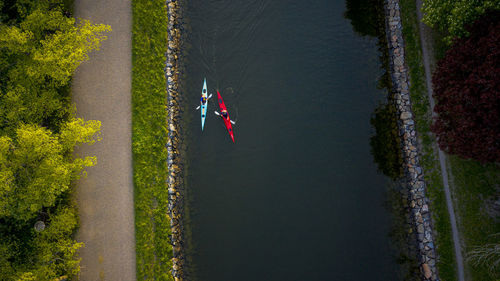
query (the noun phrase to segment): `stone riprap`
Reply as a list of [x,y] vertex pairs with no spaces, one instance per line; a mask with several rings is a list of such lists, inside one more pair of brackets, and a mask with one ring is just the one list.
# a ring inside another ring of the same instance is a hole
[[436,264],[437,258],[433,235],[432,224],[432,220],[429,208],[429,201],[425,194],[426,190],[426,185],[424,179],[423,171],[419,163],[418,141],[411,106],[408,73],[405,63],[405,56],[404,41],[402,35],[402,26],[400,12],[399,0],[386,0],[385,4],[386,20],[386,30],[388,38],[388,45],[391,76],[392,80],[396,106],[399,117],[398,123],[399,131],[402,142],[403,157],[409,197],[408,199],[411,217],[412,227],[416,238],[418,259],[421,273],[421,280],[439,280]]
[[184,67],[181,61],[181,52],[183,43],[182,36],[182,31],[185,25],[182,9],[183,3],[177,0],[167,0],[166,3],[168,14],[168,47],[166,57],[165,75],[167,79],[167,95],[168,105],[167,109],[168,113],[167,121],[169,138],[167,144],[167,149],[168,157],[167,162],[169,174],[167,181],[169,200],[169,207],[171,223],[171,242],[173,246],[172,275],[176,281],[185,280],[185,274],[184,267],[185,263],[184,246],[183,209],[184,187],[182,173],[182,159],[181,154],[183,153],[182,144],[180,120],[182,96],[179,94],[182,87],[182,73],[184,73]]

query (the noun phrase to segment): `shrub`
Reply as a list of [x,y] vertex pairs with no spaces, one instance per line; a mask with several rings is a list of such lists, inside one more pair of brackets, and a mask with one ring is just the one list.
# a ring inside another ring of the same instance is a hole
[[451,48],[439,63],[433,77],[434,95],[436,102],[435,111],[438,115],[432,127],[438,138],[438,143],[443,151],[484,162],[500,161],[500,11],[493,11],[488,13],[467,29],[471,35],[466,38],[456,40]]

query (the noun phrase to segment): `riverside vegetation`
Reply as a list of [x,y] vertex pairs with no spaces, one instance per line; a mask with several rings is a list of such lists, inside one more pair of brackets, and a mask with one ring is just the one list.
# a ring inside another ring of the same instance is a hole
[[[500,225],[498,219],[498,214],[492,214],[489,210],[488,202],[493,202],[498,199],[499,194],[498,185],[500,181],[500,172],[497,164],[482,164],[475,160],[466,160],[457,156],[450,156],[448,163],[448,169],[450,170],[455,209],[458,216],[458,225],[464,245],[463,252],[468,257],[465,261],[466,273],[472,280],[490,281],[499,280],[499,271],[493,265],[494,261],[499,259],[498,253],[488,256],[488,259],[479,259],[475,256],[469,254],[474,249],[479,250],[492,249],[499,244],[499,237],[495,234],[500,232]],[[442,280],[456,280],[456,276],[450,225],[437,156],[436,138],[431,132],[432,119],[426,89],[418,27],[415,0],[401,0],[403,27],[407,51],[406,55],[410,73],[413,106],[422,149],[422,163],[426,172],[425,176],[429,186],[428,193],[432,202],[433,218],[435,222],[436,240],[440,260],[438,266]],[[462,1],[452,2],[424,0],[425,22],[433,26],[434,47],[433,54],[435,60],[443,58],[452,41],[457,36],[467,36],[466,25],[481,17],[485,12],[487,8],[500,9],[498,1]]]
[[[498,272],[492,263],[498,260],[499,236],[494,234],[499,232],[498,215],[492,214],[499,198],[498,186],[500,175],[497,164],[481,164],[473,160],[465,160],[457,156],[450,156],[449,164],[454,184],[455,208],[459,216],[460,230],[466,245],[464,251],[469,257],[466,264],[468,273],[473,280],[497,280]],[[428,188],[427,192],[431,201],[436,245],[439,254],[438,265],[440,277],[444,280],[456,280],[456,268],[450,222],[444,193],[439,161],[437,157],[437,140],[435,134],[431,132],[432,122],[432,115],[427,93],[420,42],[415,0],[400,0],[406,55],[410,79],[410,90],[414,115],[420,143],[420,159],[425,172],[425,178]],[[441,59],[452,42],[451,38],[461,35],[465,36],[469,34],[465,26],[482,16],[488,8],[498,8],[498,2],[488,1],[475,2],[467,1],[448,2],[427,0],[424,4],[426,13],[426,24],[434,24],[434,60]],[[377,131],[371,141],[373,153],[381,171],[392,178],[397,178],[399,173],[398,168],[398,156],[389,152],[396,149],[392,142],[395,138],[391,124],[391,106],[381,105],[375,113],[372,123]],[[346,17],[351,19],[354,29],[362,35],[377,36],[376,16],[372,10],[378,5],[376,0],[346,1],[347,10]],[[394,199],[392,204],[395,214],[399,209],[394,205],[401,205]],[[396,221],[401,220],[398,224],[403,228],[404,218],[396,216]],[[395,231],[395,240],[406,240]],[[456,12],[465,10],[471,10],[457,15]],[[362,9],[360,13],[349,10]],[[404,259],[405,255],[402,251],[400,258]],[[411,267],[413,262],[404,262]],[[384,76],[379,80],[384,84]],[[409,280],[411,273],[404,278]],[[448,15],[455,12],[453,18]],[[391,196],[398,197],[390,191]],[[355,17],[362,13],[363,17]],[[386,141],[378,141],[381,137]]]
[[167,163],[167,150],[165,146],[168,138],[167,129],[167,101],[166,80],[164,71],[166,59],[167,45],[167,27],[168,21],[165,1],[155,0],[132,0],[133,21],[132,60],[133,65],[132,76],[132,121],[133,137],[132,141],[133,151],[135,213],[136,239],[137,280],[174,280],[171,273],[173,252],[170,239],[171,231],[168,204],[168,192],[166,184],[168,174]]
[[[75,110],[70,101],[71,75],[81,62],[88,60],[88,53],[99,48],[102,41],[106,39],[105,33],[111,30],[109,26],[82,20],[77,23],[71,16],[71,5],[70,1],[46,0],[0,1],[0,238],[0,280],[55,280],[74,277],[79,273],[79,261],[76,256],[77,250],[84,245],[75,241],[73,235],[78,225],[76,208],[71,198],[73,181],[85,174],[84,168],[95,165],[97,158],[90,156],[82,157],[73,155],[74,146],[84,144],[91,144],[99,140],[100,122],[95,120],[86,121],[75,117]],[[33,228],[37,221],[38,229]]]

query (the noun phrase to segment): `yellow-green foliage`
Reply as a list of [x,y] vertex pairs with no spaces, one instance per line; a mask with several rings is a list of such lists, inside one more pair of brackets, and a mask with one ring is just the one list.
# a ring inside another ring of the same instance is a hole
[[88,53],[99,48],[100,42],[106,39],[105,32],[112,30],[109,26],[101,24],[95,25],[86,20],[81,20],[75,26],[75,19],[64,16],[60,10],[49,11],[35,10],[18,26],[3,26],[0,31],[0,47],[13,54],[21,54],[25,57],[18,62],[20,72],[11,73],[10,79],[20,79],[15,74],[25,74],[36,82],[41,82],[49,76],[57,85],[63,85],[67,83],[77,66],[88,59]]
[[[74,110],[70,104],[69,94],[71,75],[79,64],[88,59],[88,53],[98,48],[110,26],[96,25],[84,20],[78,23],[67,15],[69,11],[62,9],[68,5],[68,0],[13,0],[8,2],[1,1],[0,24],[0,280],[54,280],[63,276],[74,277],[79,270],[79,261],[76,257],[76,252],[82,245],[71,238],[77,225],[77,216],[68,198],[71,191],[71,183],[85,173],[84,169],[97,163],[95,157],[73,157],[73,150],[76,145],[93,143],[99,140],[100,122],[73,118]],[[38,234],[33,228],[34,221],[42,219],[48,227]]]
[[63,276],[72,277],[76,276],[80,269],[77,257],[77,250],[83,246],[83,243],[79,243],[73,240],[71,236],[77,225],[77,215],[73,207],[62,207],[53,214],[45,229],[41,232],[37,232],[31,228],[29,235],[32,239],[29,244],[23,245],[31,248],[28,259],[29,263],[19,264],[8,260],[16,260],[15,254],[22,252],[19,248],[19,242],[7,241],[0,241],[0,276],[1,280],[23,280],[52,281],[59,277]]
[[170,222],[168,216],[168,198],[166,182],[167,176],[167,152],[165,146],[168,138],[166,124],[166,80],[164,74],[167,46],[167,17],[165,1],[159,0],[133,0],[133,74],[132,78],[133,128],[133,146],[135,197],[137,280],[172,280],[171,269],[172,248],[169,241],[170,231]]
[[53,129],[57,129],[60,121],[71,115],[71,108],[69,104],[68,86],[72,75],[78,65],[88,59],[88,53],[99,48],[101,42],[106,39],[105,33],[110,31],[110,27],[102,24],[95,25],[83,19],[75,25],[75,19],[64,16],[62,10],[58,9],[47,10],[38,7],[26,16],[19,24],[9,25],[0,24],[0,129],[12,135],[18,122],[44,124]]
[[45,230],[36,234],[34,241],[36,252],[35,257],[40,265],[30,272],[36,277],[36,280],[53,280],[58,277],[63,275],[74,276],[79,272],[79,260],[76,258],[77,250],[83,246],[83,243],[79,243],[70,238],[77,224],[77,215],[74,209],[66,207],[62,209],[57,213],[52,216],[48,226]]
[[481,15],[484,14],[487,9],[493,9],[500,10],[500,1],[496,0],[424,0],[423,7],[424,16],[423,21],[430,26],[448,33],[446,40],[450,43],[453,38],[467,35],[465,28],[466,25],[471,23]]
[[95,165],[96,161],[95,157],[76,158],[68,157],[66,153],[71,152],[76,144],[92,139],[100,131],[100,122],[96,121],[85,122],[79,118],[66,123],[59,134],[54,134],[45,128],[35,125],[21,125],[14,140],[6,136],[0,137],[0,178],[4,179],[0,183],[0,217],[12,217],[18,220],[28,220],[36,216],[42,207],[52,207],[59,195],[68,189],[72,180],[77,179],[84,168]]

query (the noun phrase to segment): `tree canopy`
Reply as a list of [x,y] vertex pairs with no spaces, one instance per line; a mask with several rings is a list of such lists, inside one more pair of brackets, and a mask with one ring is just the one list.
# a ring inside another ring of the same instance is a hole
[[100,121],[91,121],[85,122],[79,118],[65,124],[59,134],[54,134],[42,127],[35,125],[23,125],[19,128],[15,140],[5,136],[0,137],[0,216],[6,216],[21,220],[28,220],[36,216],[43,207],[53,207],[57,197],[69,188],[71,181],[77,179],[83,168],[95,165],[96,161],[95,157],[76,158],[68,157],[67,153],[72,151],[74,145],[87,141],[94,141],[93,139],[100,130]]
[[500,1],[496,0],[424,0],[423,5],[423,10],[424,14],[423,21],[431,27],[435,27],[448,34],[447,40],[450,44],[454,38],[469,35],[466,26],[478,18],[488,10],[500,10]]
[[[61,206],[52,213],[45,229],[40,232],[36,232],[32,227],[24,230],[24,234],[30,238],[23,241],[12,237],[7,237],[0,242],[0,280],[21,280],[52,281],[63,276],[71,278],[75,276],[79,270],[79,260],[76,258],[77,250],[83,246],[83,243],[79,243],[73,240],[71,236],[77,226],[77,215],[74,208]],[[21,259],[29,260],[28,264]]]
[[436,101],[435,112],[439,114],[431,128],[437,134],[440,147],[445,151],[452,154],[457,154],[465,158],[470,158],[484,162],[500,161],[500,11],[494,11],[485,15],[468,28],[470,36],[456,41],[446,55],[439,63],[433,76],[434,96]]
[[[85,20],[76,21],[65,6],[66,0],[10,0],[0,2],[0,238],[0,280],[57,280],[62,277],[72,278],[80,270],[76,252],[83,244],[73,241],[72,235],[77,225],[77,214],[69,199],[72,181],[85,174],[85,168],[96,164],[96,158],[91,156],[81,157],[73,155],[74,147],[83,144],[91,144],[100,139],[100,122],[93,120],[87,121],[75,117],[75,109],[70,102],[70,83],[72,74],[81,63],[89,59],[88,53],[98,49],[110,27],[102,24],[93,24]],[[36,232],[32,225],[38,220],[42,220],[47,226],[42,232]]]
[[18,122],[42,124],[54,130],[60,125],[60,121],[72,114],[69,102],[68,87],[71,76],[80,63],[88,60],[88,53],[93,50],[97,50],[101,42],[106,39],[105,32],[110,31],[110,27],[105,25],[94,25],[84,19],[75,25],[75,19],[64,16],[61,10],[43,10],[38,8],[31,13],[18,25],[0,25],[0,129],[5,129],[8,133],[13,134],[15,126]]

